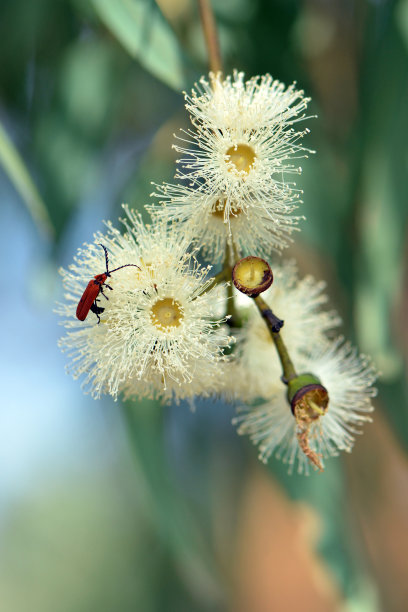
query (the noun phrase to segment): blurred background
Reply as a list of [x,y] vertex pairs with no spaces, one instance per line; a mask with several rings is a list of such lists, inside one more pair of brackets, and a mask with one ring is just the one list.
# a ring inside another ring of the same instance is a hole
[[371,355],[382,373],[374,423],[367,426],[351,457],[329,460],[324,474],[289,478],[285,467],[273,459],[263,467],[249,441],[238,437],[231,423],[233,408],[220,403],[199,403],[194,414],[184,405],[162,408],[153,402],[121,405],[108,398],[97,402],[82,394],[79,384],[64,373],[65,358],[55,345],[62,332],[52,308],[62,291],[57,269],[70,263],[78,246],[89,240],[105,218],[117,219],[122,201],[140,209],[149,201],[152,181],[171,180],[174,174],[173,132],[188,124],[181,93],[207,70],[206,52],[195,0],[35,0],[3,0],[0,5],[0,190],[2,328],[0,373],[3,397],[0,418],[0,596],[2,612],[218,611],[261,612],[289,610],[367,612],[407,610],[408,488],[408,412],[404,364],[407,348],[408,275],[407,268],[408,0],[226,0],[214,3],[226,72],[238,67],[249,76],[267,72],[288,84],[294,80],[313,97],[308,145],[318,153],[304,163],[299,185],[305,190],[302,211],[308,219],[289,254],[299,260],[302,271],[327,280],[331,302],[344,318],[344,333]]

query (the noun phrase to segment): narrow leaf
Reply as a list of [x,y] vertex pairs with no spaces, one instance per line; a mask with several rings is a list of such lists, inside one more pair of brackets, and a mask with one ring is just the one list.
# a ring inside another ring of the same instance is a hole
[[55,231],[44,202],[41,197],[19,153],[7,134],[3,126],[0,123],[0,163],[4,168],[10,179],[21,196],[38,228],[49,237],[54,237]]
[[137,58],[144,67],[172,88],[180,90],[185,87],[185,74],[187,67],[186,59],[173,31],[163,16],[154,0],[91,0],[99,17],[118,39],[132,57]]

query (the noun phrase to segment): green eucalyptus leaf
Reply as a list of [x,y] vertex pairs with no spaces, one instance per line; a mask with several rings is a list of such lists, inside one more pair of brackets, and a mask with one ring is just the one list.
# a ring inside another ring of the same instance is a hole
[[21,196],[29,212],[40,231],[51,237],[54,235],[55,231],[44,202],[41,197],[39,192],[31,177],[29,172],[22,158],[13,143],[8,136],[3,126],[0,123],[0,163]]
[[[373,358],[385,381],[394,381],[403,373],[403,360],[395,340],[395,307],[402,282],[404,267],[403,251],[406,234],[408,186],[406,180],[406,135],[408,127],[406,104],[408,88],[405,76],[408,57],[403,41],[392,22],[384,40],[376,67],[376,73],[367,86],[366,105],[364,116],[365,126],[365,155],[362,163],[358,197],[359,205],[357,223],[359,246],[355,255],[356,282],[355,295],[355,313],[359,343]],[[388,69],[390,61],[394,70]]]
[[144,487],[143,496],[146,514],[164,546],[177,565],[200,576],[200,580],[207,584],[207,589],[216,589],[216,577],[214,573],[210,546],[206,540],[191,508],[182,495],[175,495],[175,487],[164,444],[164,422],[163,407],[158,401],[145,399],[134,404],[127,402],[123,405],[123,414],[133,453],[136,469],[144,478]]
[[397,27],[400,31],[404,42],[408,50],[408,0],[401,0],[397,4],[394,10],[395,23]]
[[188,68],[186,58],[172,29],[163,16],[155,1],[147,0],[92,0],[95,9],[99,17],[118,39],[132,57],[139,60],[143,67],[174,89],[179,90],[184,89],[186,82],[185,75]]

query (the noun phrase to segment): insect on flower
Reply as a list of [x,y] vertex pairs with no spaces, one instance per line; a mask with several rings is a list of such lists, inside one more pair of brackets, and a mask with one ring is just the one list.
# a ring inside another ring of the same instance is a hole
[[104,245],[100,244],[105,253],[106,268],[106,272],[96,275],[88,284],[78,304],[76,311],[76,316],[80,321],[84,321],[91,310],[98,318],[98,325],[100,322],[100,315],[105,309],[97,305],[98,299],[97,299],[100,293],[108,300],[109,299],[103,290],[103,286],[112,290],[112,287],[106,283],[106,279],[111,276],[112,273],[122,268],[130,266],[137,267],[140,271],[140,267],[135,264],[126,264],[113,270],[109,271],[108,266],[108,253],[106,248]]

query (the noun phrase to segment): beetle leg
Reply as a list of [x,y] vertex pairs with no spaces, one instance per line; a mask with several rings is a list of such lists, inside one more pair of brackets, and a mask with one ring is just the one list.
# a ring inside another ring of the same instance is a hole
[[[100,292],[105,298],[106,299],[108,300],[109,299],[105,293],[104,292],[102,286],[100,288]],[[104,285],[107,286],[109,285]]]
[[104,312],[105,309],[97,305],[97,300],[96,298],[94,302],[91,306],[90,310],[97,316],[98,320],[98,324],[99,324],[101,320],[99,315],[103,312]]

